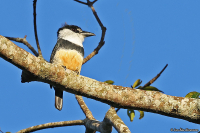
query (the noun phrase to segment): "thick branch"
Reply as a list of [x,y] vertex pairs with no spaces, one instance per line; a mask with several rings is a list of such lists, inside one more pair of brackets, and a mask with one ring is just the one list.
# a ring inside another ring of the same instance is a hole
[[111,133],[112,131],[112,126],[120,133],[130,133],[130,130],[128,128],[121,119],[116,113],[115,108],[113,107],[111,107],[106,114],[104,119],[103,122],[100,122],[96,120],[93,120],[85,119],[85,126],[90,129],[98,131],[102,133]]
[[17,133],[28,133],[44,129],[58,127],[69,126],[80,125],[84,125],[84,120],[75,120],[71,121],[68,121],[56,122],[43,124],[35,126],[33,126],[29,128],[18,131]]
[[106,114],[106,117],[104,118],[104,122],[108,123],[110,123],[105,125],[109,125],[109,124],[113,126],[118,132],[119,133],[131,133],[129,129],[124,123],[121,119],[117,114],[114,107],[111,107]]
[[130,108],[140,110],[157,113],[168,116],[183,119],[192,122],[200,124],[200,99],[187,98],[181,97],[171,96],[154,91],[148,91],[113,85],[110,85],[106,83],[101,82],[79,75],[79,76],[74,72],[70,70],[66,70],[61,66],[49,63],[43,59],[36,57],[24,50],[19,47],[12,42],[5,38],[0,35],[0,56],[9,62],[20,68],[20,69],[28,71],[37,77],[38,77],[38,81],[51,84],[62,89],[67,92],[80,95],[100,101],[108,104],[114,107],[126,108]]

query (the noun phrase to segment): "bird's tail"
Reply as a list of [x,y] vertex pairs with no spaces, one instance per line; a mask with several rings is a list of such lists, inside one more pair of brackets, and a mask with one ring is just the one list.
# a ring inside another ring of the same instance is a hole
[[57,88],[53,88],[55,89],[55,108],[59,110],[60,112],[62,110],[63,102],[63,91]]

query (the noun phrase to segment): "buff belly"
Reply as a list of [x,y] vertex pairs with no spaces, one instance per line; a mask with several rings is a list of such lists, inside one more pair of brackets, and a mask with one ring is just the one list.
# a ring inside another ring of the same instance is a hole
[[54,57],[53,62],[54,63],[64,66],[68,69],[78,72],[80,74],[81,69],[83,60],[83,58],[81,54],[75,50],[65,50],[61,49],[57,51]]

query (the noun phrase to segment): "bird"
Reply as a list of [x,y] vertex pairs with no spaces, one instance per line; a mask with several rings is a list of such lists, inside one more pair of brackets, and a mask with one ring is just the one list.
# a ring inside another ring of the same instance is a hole
[[[90,32],[84,31],[79,27],[75,25],[70,25],[66,24],[57,30],[57,42],[53,49],[53,50],[50,57],[50,63],[51,63],[63,66],[65,69],[69,69],[76,72],[78,76],[80,73],[84,57],[84,51],[83,42],[85,37],[87,37],[94,36],[95,34]],[[63,106],[63,90],[53,86],[55,91],[55,108],[61,111]],[[51,84],[50,87],[52,88]]]

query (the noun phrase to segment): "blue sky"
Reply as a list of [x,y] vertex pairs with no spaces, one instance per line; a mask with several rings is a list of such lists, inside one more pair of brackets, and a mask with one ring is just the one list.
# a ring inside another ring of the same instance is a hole
[[[168,63],[169,65],[159,79],[152,85],[165,92],[165,94],[184,97],[188,92],[195,91],[199,92],[200,66],[200,16],[200,0],[195,0],[191,1],[187,0],[137,0],[123,2],[119,0],[115,0],[105,1],[99,0],[94,6],[102,22],[107,28],[105,43],[99,53],[82,67],[81,75],[95,79],[99,81],[104,81],[109,79],[114,80],[116,85],[129,86],[133,84],[135,80],[140,79],[143,81],[143,85],[152,78]],[[13,132],[36,125],[52,122],[72,120],[84,119],[85,117],[72,94],[65,92],[63,110],[59,111],[54,108],[54,90],[49,88],[48,84],[34,82],[21,84],[21,70],[0,58],[1,81],[0,94],[0,129],[5,132],[8,131]],[[101,30],[90,9],[87,7],[71,0],[62,0],[56,1],[38,0],[37,7],[37,18],[38,36],[43,55],[46,60],[50,60],[50,55],[53,48],[56,43],[57,37],[56,33],[63,23],[67,22],[69,24],[78,25],[84,30],[92,32],[97,36],[88,38],[84,41],[85,56],[92,52],[97,46],[101,36]],[[1,2],[1,9],[0,34],[4,36],[17,37],[23,37],[27,34],[27,39],[30,44],[36,48],[33,26],[33,17],[32,0],[7,0]],[[137,111],[134,121],[130,122],[125,109],[121,109],[118,114],[129,128],[133,132],[158,132],[169,133],[171,128],[181,128],[200,129],[199,125],[183,120],[146,112],[143,119],[139,121],[139,114]],[[90,99],[84,98],[86,103],[96,119],[102,121],[109,107],[109,105]],[[84,132],[85,126],[73,126],[42,130],[37,133],[62,132]],[[31,51],[21,44],[15,43],[19,46],[26,50]]]

